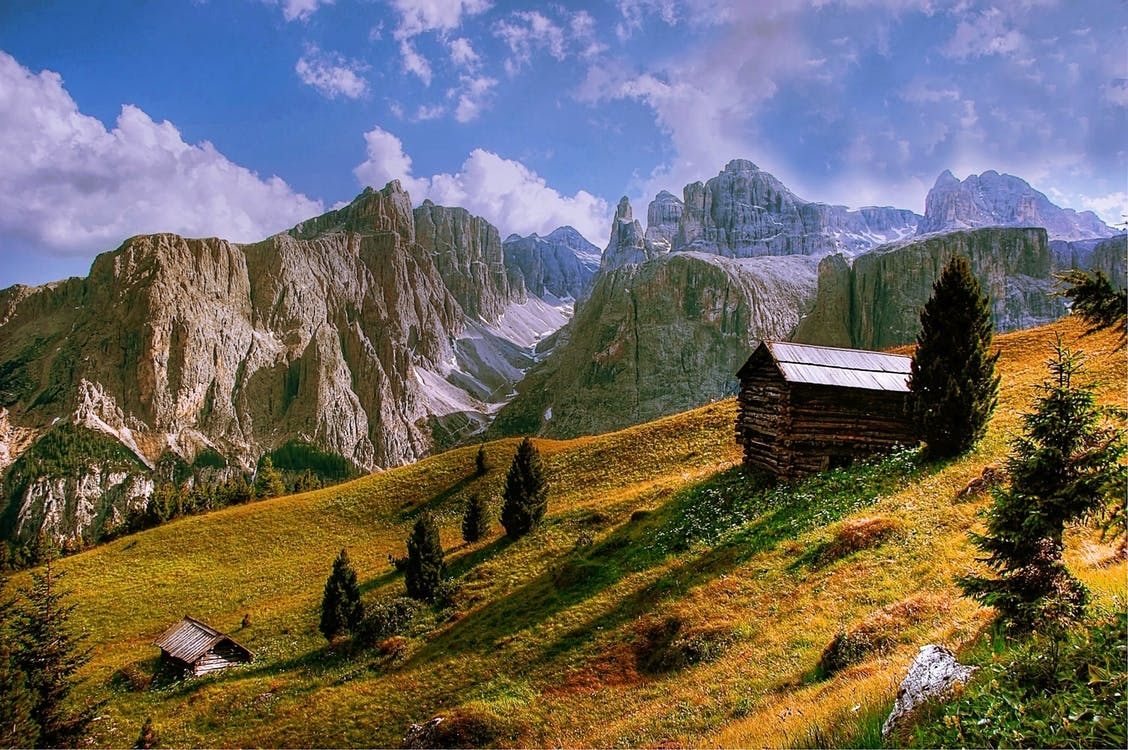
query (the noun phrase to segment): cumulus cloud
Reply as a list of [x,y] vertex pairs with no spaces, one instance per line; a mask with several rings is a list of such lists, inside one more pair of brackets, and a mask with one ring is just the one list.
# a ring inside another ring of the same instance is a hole
[[451,60],[455,65],[469,70],[473,70],[477,68],[480,61],[479,55],[475,51],[469,40],[463,37],[452,39],[448,46]]
[[111,131],[100,120],[81,113],[56,72],[33,73],[6,53],[0,52],[0,199],[0,247],[16,252],[89,257],[135,234],[168,231],[190,236],[218,236],[237,241],[255,241],[323,211],[322,204],[296,192],[276,175],[265,179],[246,168],[231,162],[210,143],[186,144],[173,123],[156,121],[136,106],[124,105]]
[[295,70],[302,82],[313,87],[326,98],[333,99],[339,95],[351,99],[359,99],[368,92],[368,84],[363,74],[368,68],[363,63],[346,61],[342,56],[327,54],[315,45],[310,45],[295,66]]
[[466,123],[475,120],[486,106],[494,88],[498,83],[496,79],[488,77],[473,77],[463,76],[460,81],[461,91],[457,92],[458,102],[455,112],[455,119],[462,123]]
[[562,27],[538,11],[517,11],[495,25],[494,34],[508,45],[511,56],[505,63],[507,72],[513,74],[530,61],[535,50],[544,50],[555,59],[562,60],[565,55],[565,33]]
[[399,179],[416,204],[427,198],[442,205],[459,206],[485,218],[499,228],[502,235],[538,233],[545,234],[560,226],[569,225],[599,245],[608,234],[610,222],[610,210],[606,201],[581,189],[569,197],[549,186],[544,179],[521,163],[481,149],[474,149],[456,174],[442,173],[423,179],[412,175],[412,159],[404,151],[401,139],[378,127],[365,134],[367,159],[353,171],[362,184],[380,187],[392,179]]

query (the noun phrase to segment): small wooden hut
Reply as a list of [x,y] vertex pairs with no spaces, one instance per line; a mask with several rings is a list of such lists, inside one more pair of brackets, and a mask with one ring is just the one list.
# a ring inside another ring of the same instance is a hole
[[911,358],[893,354],[771,341],[762,341],[737,374],[741,384],[736,430],[736,441],[744,447],[744,464],[766,469],[781,479],[789,479],[848,464],[855,458],[887,450],[898,444],[912,445],[917,442],[907,408]]
[[253,660],[253,653],[230,637],[191,617],[185,616],[182,620],[174,624],[152,643],[161,649],[163,658],[182,665],[196,676]]

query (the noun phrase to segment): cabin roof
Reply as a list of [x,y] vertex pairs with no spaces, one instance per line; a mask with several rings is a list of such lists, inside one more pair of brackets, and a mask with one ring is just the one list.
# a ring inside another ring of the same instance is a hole
[[[793,383],[896,392],[907,392],[912,358],[906,356],[877,352],[774,341],[764,341],[761,345],[768,353],[787,382]],[[759,347],[741,370],[740,375],[756,360]]]
[[182,620],[174,624],[152,643],[167,653],[171,657],[189,663],[194,663],[218,643],[225,640],[246,653],[249,658],[253,658],[252,653],[233,639],[202,622],[186,615]]

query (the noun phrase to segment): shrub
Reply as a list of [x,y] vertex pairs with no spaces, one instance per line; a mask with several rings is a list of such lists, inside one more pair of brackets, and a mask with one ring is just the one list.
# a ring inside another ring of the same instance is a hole
[[920,622],[933,613],[947,611],[950,602],[945,598],[922,596],[904,600],[885,607],[871,614],[854,627],[837,633],[824,649],[816,666],[816,677],[827,677],[863,661],[873,655],[884,652],[897,642],[906,627]]
[[366,607],[366,613],[357,630],[357,638],[363,645],[370,646],[402,634],[411,626],[422,610],[422,605],[414,599],[406,597],[385,597]]
[[957,699],[934,709],[915,727],[914,745],[924,747],[1128,747],[1128,675],[1125,658],[1128,617],[1122,610],[1109,619],[1070,629],[1061,639],[1035,634],[1005,656],[985,665]]
[[484,444],[480,445],[475,458],[475,470],[477,476],[483,476],[487,473],[489,468],[486,455],[484,448]]
[[718,628],[686,629],[684,621],[675,615],[658,620],[642,621],[638,627],[635,651],[639,671],[643,673],[658,674],[675,671],[690,665],[712,660],[720,656],[734,639],[731,631]]
[[925,443],[929,458],[947,458],[963,454],[982,437],[995,406],[999,383],[994,367],[1000,353],[989,353],[994,330],[988,302],[972,272],[967,258],[957,255],[947,265],[934,285],[932,295],[921,311],[921,330],[917,338],[917,347],[911,363],[910,388],[910,406],[919,436]]
[[814,565],[825,565],[859,551],[877,546],[903,528],[903,523],[894,519],[879,517],[865,517],[846,521],[839,525],[831,540],[815,548],[810,556]]

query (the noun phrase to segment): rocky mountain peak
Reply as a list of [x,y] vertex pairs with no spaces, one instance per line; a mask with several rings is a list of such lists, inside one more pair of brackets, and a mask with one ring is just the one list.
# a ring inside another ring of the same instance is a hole
[[337,232],[354,232],[360,234],[394,233],[407,242],[415,242],[415,237],[410,195],[403,189],[399,180],[391,180],[380,190],[368,186],[348,205],[298,224],[288,232],[297,239],[309,239],[319,235]]
[[625,196],[620,199],[612,225],[609,243],[602,256],[601,271],[609,270],[627,265],[642,263],[655,257],[663,251],[647,241],[646,236],[639,221],[633,218],[633,212],[629,199]]
[[760,171],[757,165],[748,159],[737,158],[729,161],[724,168],[724,172],[729,173],[751,172]]
[[1080,212],[1059,207],[1021,178],[991,170],[959,180],[946,169],[938,178],[926,198],[924,217],[918,226],[917,233],[921,234],[993,226],[1026,227],[1045,227],[1051,240],[1077,241],[1111,236],[1116,232],[1090,211]]

